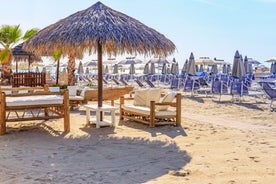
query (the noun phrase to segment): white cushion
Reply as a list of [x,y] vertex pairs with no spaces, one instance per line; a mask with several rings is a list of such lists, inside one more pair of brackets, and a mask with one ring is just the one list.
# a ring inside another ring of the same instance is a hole
[[80,96],[69,96],[69,100],[84,100],[84,97]]
[[[166,103],[171,102],[174,100],[177,93],[173,91],[171,92],[169,92],[161,101],[161,103],[166,102]],[[168,110],[169,106],[170,105],[164,105],[160,106],[157,106],[156,109],[160,111],[163,111]]]
[[137,90],[135,91],[134,100],[133,104],[137,106],[145,106],[147,105],[148,93],[149,90],[147,89],[140,89],[142,90]]
[[41,96],[32,96],[14,97],[7,97],[6,100],[6,105],[9,106],[19,106],[36,105],[53,104],[63,104],[63,96],[59,95],[43,95]]
[[84,87],[81,92],[80,95],[80,96],[84,97],[86,90],[91,89],[88,87]]
[[77,90],[78,86],[67,86],[67,88],[69,92],[69,96],[75,96],[77,94]]
[[60,87],[49,87],[49,92],[60,92]]
[[[129,104],[125,104],[121,107],[125,110],[146,115],[150,115],[150,109],[149,107],[141,106],[137,106]],[[174,116],[176,115],[176,111],[170,110],[167,110],[163,111],[155,111],[155,116],[158,117]]]
[[159,102],[161,95],[161,89],[157,88],[151,88],[148,92],[148,96],[146,102],[146,106],[150,107],[148,106],[150,106],[150,101],[152,101]]

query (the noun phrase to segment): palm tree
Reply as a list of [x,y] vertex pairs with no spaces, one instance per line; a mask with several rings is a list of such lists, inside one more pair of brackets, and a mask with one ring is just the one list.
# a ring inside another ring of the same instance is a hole
[[39,29],[33,29],[26,31],[24,35],[22,35],[22,31],[19,27],[20,25],[13,26],[7,25],[5,25],[0,28],[0,46],[4,47],[0,51],[0,60],[2,64],[2,79],[4,84],[11,84],[10,80],[12,72],[11,68],[12,52],[11,48],[17,43],[21,40],[26,40],[39,31],[37,30]]
[[62,52],[60,51],[54,51],[52,55],[53,58],[55,62],[57,62],[56,77],[56,84],[58,84],[59,76],[59,69],[60,59],[62,55]]

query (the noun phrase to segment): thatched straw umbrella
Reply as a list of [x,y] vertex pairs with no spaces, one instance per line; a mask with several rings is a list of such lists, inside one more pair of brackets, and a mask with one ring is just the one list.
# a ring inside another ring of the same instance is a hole
[[18,62],[21,61],[28,61],[28,69],[30,72],[30,64],[33,62],[42,62],[42,61],[41,57],[36,56],[33,54],[24,50],[23,50],[22,46],[23,48],[23,43],[22,43],[18,45],[13,48],[12,49],[12,54],[13,58],[16,63],[16,72],[18,72]]
[[71,86],[74,81],[73,69],[75,68],[74,58],[81,57],[85,51],[98,54],[98,75],[99,79],[98,88],[98,106],[102,107],[102,95],[103,91],[102,82],[102,55],[103,53],[116,56],[116,55],[125,53],[133,55],[140,54],[151,55],[165,55],[172,54],[175,50],[175,45],[163,35],[133,18],[112,9],[99,2],[86,9],[71,15],[43,29],[26,41],[23,48],[36,54],[41,55],[50,55],[53,51],[61,49],[63,54],[69,56],[69,82]]

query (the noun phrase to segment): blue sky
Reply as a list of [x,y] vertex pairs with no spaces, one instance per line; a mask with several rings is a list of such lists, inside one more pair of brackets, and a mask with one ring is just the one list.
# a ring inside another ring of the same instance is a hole
[[[226,61],[232,63],[235,51],[238,50],[244,56],[250,57],[262,62],[276,56],[276,0],[239,0],[235,1],[231,0],[130,0],[102,0],[101,2],[114,9],[130,16],[157,30],[175,43],[177,50],[169,59],[173,57],[181,64],[188,58],[192,51],[196,58],[203,56],[215,57]],[[5,24],[12,25],[19,24],[24,31],[31,28],[43,28],[78,11],[85,9],[97,2],[93,0],[44,0],[14,0],[1,2],[1,7],[0,26]]]

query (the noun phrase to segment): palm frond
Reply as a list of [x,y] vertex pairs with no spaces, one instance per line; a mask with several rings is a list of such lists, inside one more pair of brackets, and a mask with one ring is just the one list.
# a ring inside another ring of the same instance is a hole
[[39,31],[40,30],[35,28],[33,29],[27,30],[24,35],[22,39],[25,40],[27,40],[28,39]]

